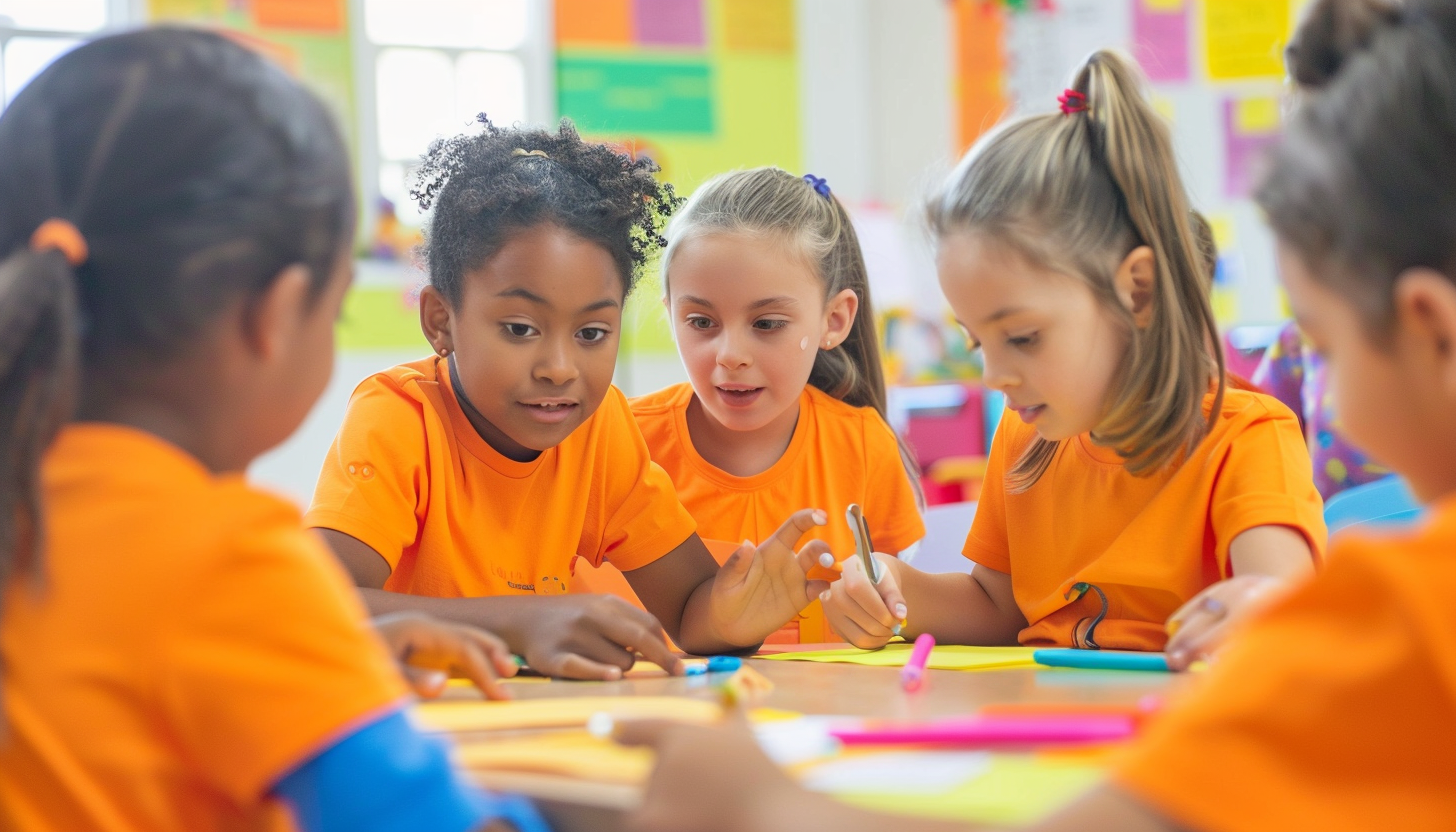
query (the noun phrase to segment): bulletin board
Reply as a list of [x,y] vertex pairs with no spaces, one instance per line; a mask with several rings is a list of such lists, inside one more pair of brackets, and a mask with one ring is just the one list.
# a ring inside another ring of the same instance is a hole
[[1194,204],[1212,223],[1221,254],[1214,295],[1215,313],[1222,325],[1269,322],[1288,315],[1275,281],[1273,241],[1249,197],[1265,150],[1278,137],[1284,88],[1282,54],[1305,0],[955,0],[957,55],[956,102],[959,150],[964,150],[1003,116],[1050,112],[1081,59],[1095,49],[1107,46],[1124,49],[1136,58],[1149,78],[1154,105],[1170,122],[1182,172]]
[[[734,169],[771,164],[796,172],[801,166],[800,111],[794,0],[557,0],[555,7],[558,113],[573,120],[585,137],[613,143],[658,162],[664,177],[685,197],[712,175]],[[624,313],[623,357],[674,354],[655,269],[650,269]]]

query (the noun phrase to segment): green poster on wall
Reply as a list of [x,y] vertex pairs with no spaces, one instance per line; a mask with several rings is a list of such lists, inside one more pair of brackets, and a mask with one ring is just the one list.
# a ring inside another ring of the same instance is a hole
[[563,53],[558,57],[558,107],[561,115],[572,118],[579,128],[588,133],[638,133],[710,135],[715,132],[712,71],[707,60],[692,58],[661,58],[643,55],[617,56]]

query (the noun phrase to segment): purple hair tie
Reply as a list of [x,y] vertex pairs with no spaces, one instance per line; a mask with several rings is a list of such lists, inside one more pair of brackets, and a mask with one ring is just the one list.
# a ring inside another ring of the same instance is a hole
[[805,182],[811,185],[815,191],[823,197],[827,199],[831,198],[831,191],[825,179],[811,174],[805,174],[802,178]]

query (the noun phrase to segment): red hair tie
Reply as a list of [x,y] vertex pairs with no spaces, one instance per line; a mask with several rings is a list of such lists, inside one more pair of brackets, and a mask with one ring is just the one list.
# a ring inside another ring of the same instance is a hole
[[50,218],[41,223],[33,233],[30,242],[31,249],[38,252],[53,249],[62,253],[73,268],[81,266],[89,258],[89,248],[83,236],[77,227],[69,221],[58,218]]
[[1086,95],[1072,89],[1066,89],[1058,98],[1062,114],[1068,115],[1089,110]]

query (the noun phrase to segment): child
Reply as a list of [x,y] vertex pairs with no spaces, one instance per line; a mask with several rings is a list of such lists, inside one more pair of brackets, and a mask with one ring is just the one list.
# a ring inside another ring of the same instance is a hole
[[[1109,783],[1035,828],[1043,832],[1180,829],[1201,831],[1456,829],[1456,792],[1449,781],[1456,766],[1456,650],[1450,637],[1456,621],[1448,590],[1456,575],[1456,287],[1456,13],[1449,4],[1411,2],[1394,24],[1382,22],[1369,48],[1353,50],[1320,29],[1301,29],[1301,38],[1316,39],[1321,63],[1307,69],[1338,76],[1327,92],[1294,116],[1257,197],[1278,236],[1282,276],[1298,321],[1327,361],[1339,412],[1351,438],[1389,462],[1435,510],[1427,526],[1407,533],[1339,539],[1326,571],[1269,610],[1227,647],[1210,673],[1129,751]],[[795,786],[762,755],[746,732],[644,723],[622,726],[625,740],[657,746],[659,766],[635,828],[689,832],[898,829],[928,832],[958,828],[952,824],[870,814]],[[1314,8],[1348,21],[1347,3],[1324,1]]]
[[974,147],[929,209],[938,238],[941,286],[972,341],[984,352],[986,385],[1003,392],[1017,418],[1004,421],[990,450],[986,485],[963,553],[978,564],[971,574],[927,574],[887,557],[885,579],[873,586],[853,560],[826,595],[830,625],[861,647],[881,646],[901,619],[907,636],[930,631],[942,643],[1050,645],[1160,651],[1181,621],[1185,630],[1168,645],[1175,668],[1208,651],[1244,609],[1287,581],[1309,575],[1326,542],[1320,503],[1294,415],[1269,396],[1225,387],[1206,280],[1166,127],[1142,95],[1138,70],[1111,52],[1090,56],[1057,113],[1013,122]]
[[[806,504],[841,511],[850,504],[862,505],[877,550],[894,556],[925,535],[913,482],[915,466],[885,421],[885,390],[865,265],[850,218],[822,178],[794,176],[775,167],[725,173],[703,185],[671,222],[663,264],[665,300],[690,384],[678,384],[630,403],[653,458],[665,470],[711,548],[726,558],[740,540],[762,538],[779,518]],[[771,640],[795,643],[832,641],[817,600]],[[841,559],[856,551],[849,525],[840,516],[816,533]],[[819,566],[812,576],[836,580],[838,574]]]
[[[421,326],[438,355],[378,374],[360,383],[324,468],[306,522],[321,529],[376,613],[410,608],[470,623],[500,634],[534,669],[554,676],[613,679],[632,666],[636,652],[676,673],[682,663],[665,645],[663,628],[690,653],[724,653],[751,649],[797,614],[826,583],[805,578],[825,544],[813,540],[796,556],[792,547],[805,532],[828,521],[825,513],[802,509],[759,549],[745,543],[720,573],[663,471],[652,462],[622,393],[611,386],[624,302],[640,266],[658,244],[662,215],[676,204],[671,188],[654,181],[654,165],[581,140],[568,121],[556,132],[498,129],[482,117],[484,133],[435,143],[422,169],[421,203],[434,209],[428,236],[429,283],[421,297]],[[622,569],[651,615],[613,596],[564,595],[576,555],[595,565],[608,559]]]
[[[0,563],[7,574],[0,639],[5,730],[0,736],[0,828],[20,830],[365,829],[545,829],[528,804],[486,796],[452,773],[444,748],[416,733],[400,712],[406,689],[342,572],[288,503],[248,487],[242,473],[251,460],[294,430],[327,383],[333,360],[333,326],[349,282],[354,207],[344,146],[322,103],[256,55],[215,33],[160,29],[101,39],[65,55],[21,92],[0,118],[0,407],[9,450],[0,466]],[[398,618],[382,628],[401,653],[489,654],[497,672],[512,673],[505,647],[485,634]],[[64,426],[75,401],[80,421]]]

